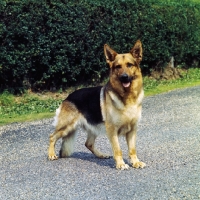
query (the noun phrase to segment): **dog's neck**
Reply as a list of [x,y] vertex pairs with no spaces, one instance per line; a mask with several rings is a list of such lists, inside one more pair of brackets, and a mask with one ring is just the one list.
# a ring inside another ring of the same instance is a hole
[[106,85],[107,90],[111,91],[121,99],[121,100],[124,104],[125,105],[132,104],[130,103],[137,102],[138,100],[138,98],[141,93],[143,93],[143,89],[142,78],[141,81],[134,82],[134,79],[133,82],[132,81],[131,86],[127,88],[123,87],[121,83],[119,82],[113,84],[113,82],[111,78]]

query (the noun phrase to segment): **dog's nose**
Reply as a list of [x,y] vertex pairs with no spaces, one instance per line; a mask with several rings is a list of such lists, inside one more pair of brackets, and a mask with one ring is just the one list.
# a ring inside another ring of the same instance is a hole
[[121,75],[121,78],[126,79],[128,78],[128,75],[125,73]]
[[128,82],[129,81],[129,77],[128,74],[124,73],[120,76],[120,80],[123,82]]

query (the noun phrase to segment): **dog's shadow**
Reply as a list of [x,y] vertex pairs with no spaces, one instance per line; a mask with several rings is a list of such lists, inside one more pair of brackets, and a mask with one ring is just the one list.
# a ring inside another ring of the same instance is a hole
[[[73,158],[78,159],[85,161],[96,163],[97,165],[102,166],[113,168],[115,168],[115,162],[112,156],[108,157],[110,158],[104,158],[106,159],[99,158],[94,155],[90,153],[84,152],[75,152],[69,157]],[[128,162],[125,158],[124,160],[126,164]]]

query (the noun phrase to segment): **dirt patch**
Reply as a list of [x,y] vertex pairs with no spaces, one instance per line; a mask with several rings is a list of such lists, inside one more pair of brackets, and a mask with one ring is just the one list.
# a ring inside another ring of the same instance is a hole
[[173,56],[170,61],[166,67],[164,68],[160,68],[152,71],[150,77],[151,77],[157,80],[174,80],[182,77],[182,75],[184,71],[183,69],[177,68],[174,67],[174,61]]
[[153,71],[151,73],[150,77],[151,77],[157,80],[174,80],[182,77],[182,72],[184,71],[183,69],[179,69],[170,67],[166,67],[166,68]]

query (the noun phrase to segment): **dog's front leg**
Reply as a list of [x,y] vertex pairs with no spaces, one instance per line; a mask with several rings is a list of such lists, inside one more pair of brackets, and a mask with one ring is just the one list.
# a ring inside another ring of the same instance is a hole
[[119,169],[124,170],[129,168],[130,167],[126,164],[125,163],[122,157],[122,152],[120,147],[118,138],[118,134],[115,127],[112,125],[107,124],[106,126],[108,139],[109,139],[112,147],[113,152],[113,156],[116,163],[116,168]]
[[129,155],[132,165],[135,168],[142,168],[146,166],[146,164],[138,160],[140,159],[137,158],[136,145],[136,124],[133,128],[133,130],[127,133],[126,136],[127,146],[128,144]]

